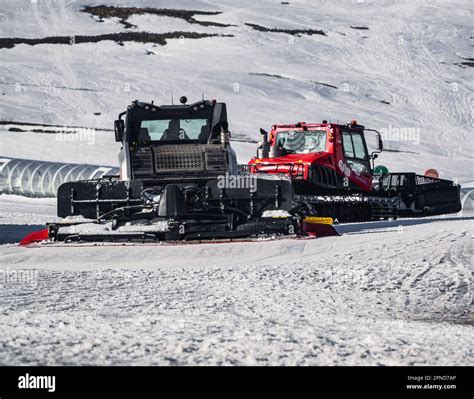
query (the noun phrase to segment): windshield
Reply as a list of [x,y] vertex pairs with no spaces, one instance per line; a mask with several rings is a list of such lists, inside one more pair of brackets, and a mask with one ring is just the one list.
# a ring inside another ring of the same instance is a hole
[[144,142],[149,141],[169,141],[192,140],[207,141],[210,133],[209,121],[206,119],[169,119],[167,120],[145,120],[141,121],[138,137],[139,140]]
[[282,131],[277,133],[277,141],[276,145],[283,148],[289,152],[298,153],[309,153],[325,151],[326,145],[326,130],[309,130],[305,131],[299,130],[291,130],[289,131]]

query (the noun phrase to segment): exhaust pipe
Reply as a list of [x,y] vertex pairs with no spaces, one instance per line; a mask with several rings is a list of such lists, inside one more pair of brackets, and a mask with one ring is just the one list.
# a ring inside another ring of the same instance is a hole
[[257,150],[257,158],[267,158],[269,157],[270,149],[270,144],[268,140],[268,132],[261,128],[260,132],[262,136],[262,140],[259,144],[259,146]]

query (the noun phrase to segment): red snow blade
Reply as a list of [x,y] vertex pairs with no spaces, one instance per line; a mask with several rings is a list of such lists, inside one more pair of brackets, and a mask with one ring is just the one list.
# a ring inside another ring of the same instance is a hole
[[332,223],[333,222],[332,218],[308,217],[304,219],[302,228],[304,232],[309,235],[319,237],[331,236],[335,236],[340,235],[333,226]]
[[19,244],[20,246],[24,246],[37,242],[47,240],[49,236],[47,227],[46,229],[41,230],[30,233],[23,238],[20,242]]

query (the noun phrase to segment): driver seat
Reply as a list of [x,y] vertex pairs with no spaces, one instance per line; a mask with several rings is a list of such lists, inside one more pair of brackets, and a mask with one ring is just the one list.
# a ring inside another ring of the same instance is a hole
[[138,137],[141,142],[151,141],[151,137],[150,137],[148,128],[140,128],[139,136]]
[[201,131],[199,135],[198,140],[203,141],[207,141],[210,133],[210,129],[207,125],[203,125],[201,128]]
[[180,121],[177,119],[173,119],[175,120],[170,120],[168,128],[165,130],[161,138],[161,140],[169,141],[178,140],[180,139],[179,135],[180,129]]

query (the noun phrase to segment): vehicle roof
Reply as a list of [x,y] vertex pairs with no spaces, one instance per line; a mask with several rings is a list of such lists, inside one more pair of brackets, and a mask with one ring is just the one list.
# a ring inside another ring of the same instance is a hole
[[303,129],[304,127],[309,128],[316,128],[320,127],[323,128],[346,127],[360,129],[364,129],[364,126],[358,124],[346,123],[348,124],[330,123],[316,123],[299,122],[292,124],[276,124],[272,126],[272,130],[287,129]]
[[201,100],[193,103],[187,104],[189,103],[183,104],[170,104],[158,105],[153,103],[143,102],[136,100],[132,102],[131,107],[137,107],[146,109],[150,108],[163,109],[174,109],[176,110],[202,106],[209,106],[217,103],[216,100]]

